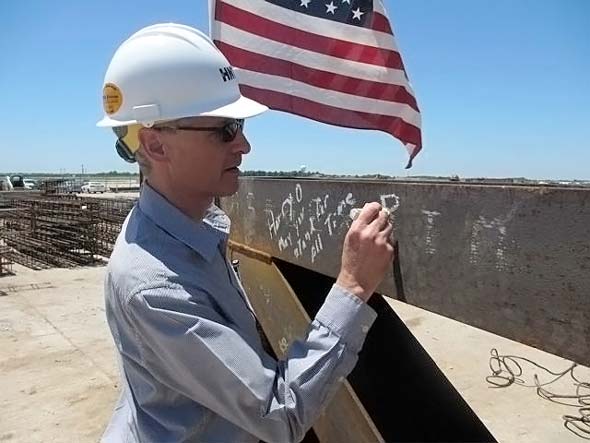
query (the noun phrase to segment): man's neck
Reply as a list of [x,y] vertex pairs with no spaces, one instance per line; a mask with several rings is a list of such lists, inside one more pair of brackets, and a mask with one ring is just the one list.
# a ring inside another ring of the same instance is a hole
[[171,186],[160,183],[156,180],[152,179],[145,179],[149,186],[169,201],[174,206],[190,218],[196,221],[201,221],[204,217],[207,210],[213,202],[213,198],[209,196],[188,194],[184,191],[175,189]]

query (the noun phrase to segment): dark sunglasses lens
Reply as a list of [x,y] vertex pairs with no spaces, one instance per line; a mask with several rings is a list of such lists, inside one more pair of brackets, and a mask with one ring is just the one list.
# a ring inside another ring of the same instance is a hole
[[236,120],[229,122],[223,126],[222,130],[223,138],[223,142],[231,142],[236,138],[237,134],[243,127],[244,120]]

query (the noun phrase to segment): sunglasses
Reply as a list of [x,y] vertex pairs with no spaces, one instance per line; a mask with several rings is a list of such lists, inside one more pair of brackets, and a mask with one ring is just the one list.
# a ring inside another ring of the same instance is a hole
[[[204,131],[217,132],[221,138],[223,142],[228,143],[233,141],[241,130],[243,130],[244,123],[244,119],[236,119],[226,122],[223,126],[213,127],[202,127],[180,126],[169,127],[174,130],[191,131]],[[167,127],[159,127],[153,129],[163,129]]]

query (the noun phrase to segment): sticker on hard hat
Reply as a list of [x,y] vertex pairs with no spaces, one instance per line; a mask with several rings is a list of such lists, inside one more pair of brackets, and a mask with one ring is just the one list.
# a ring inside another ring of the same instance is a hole
[[122,104],[123,99],[121,91],[115,84],[111,83],[106,83],[103,89],[103,106],[106,114],[110,115],[116,113],[120,108]]

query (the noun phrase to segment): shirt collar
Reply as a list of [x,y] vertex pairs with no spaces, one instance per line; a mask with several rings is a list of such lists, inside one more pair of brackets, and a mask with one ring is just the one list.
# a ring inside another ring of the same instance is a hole
[[218,250],[219,242],[225,243],[229,234],[230,220],[222,210],[213,204],[207,209],[204,219],[200,222],[192,219],[182,212],[155,190],[145,181],[142,186],[138,205],[141,211],[157,225],[171,236],[182,242],[210,262]]

